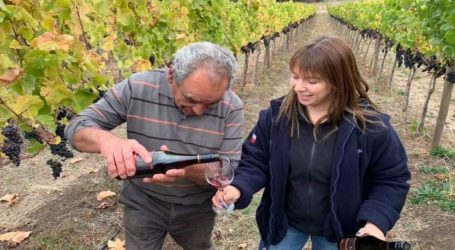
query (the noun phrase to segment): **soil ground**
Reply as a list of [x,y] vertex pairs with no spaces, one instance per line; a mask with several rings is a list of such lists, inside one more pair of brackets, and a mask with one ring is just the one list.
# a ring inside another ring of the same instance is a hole
[[[24,159],[20,167],[9,165],[0,167],[0,196],[9,193],[19,194],[19,203],[9,208],[4,204],[0,204],[0,233],[20,230],[33,232],[30,238],[15,248],[18,249],[103,249],[108,239],[116,237],[123,238],[122,219],[122,207],[116,203],[116,198],[108,200],[110,207],[103,209],[96,208],[101,202],[95,199],[96,194],[105,190],[112,190],[119,193],[121,189],[121,182],[107,178],[104,161],[99,155],[76,153],[82,160],[76,163],[65,162],[63,176],[54,181],[49,168],[45,163],[51,156],[49,152],[44,151],[37,156],[30,159]],[[422,136],[418,136],[413,133],[412,126],[419,118],[430,77],[426,73],[418,72],[411,88],[408,112],[402,112],[403,97],[401,93],[405,87],[408,71],[402,68],[398,69],[395,75],[391,92],[384,87],[386,79],[382,79],[375,84],[369,68],[371,52],[363,64],[363,53],[357,55],[358,63],[365,77],[371,85],[370,96],[384,111],[392,116],[392,121],[406,148],[409,158],[409,167],[412,172],[411,193],[429,177],[418,170],[424,166],[434,166],[447,163],[443,159],[430,156],[428,152],[434,125],[438,112],[442,89],[442,79],[438,79],[436,90],[431,99],[426,124],[426,133]],[[289,89],[288,80],[290,76],[287,64],[293,52],[301,45],[321,35],[337,34],[342,35],[325,11],[321,10],[305,27],[304,31],[297,35],[288,48],[278,39],[274,44],[272,66],[263,73],[262,62],[263,48],[260,56],[255,84],[251,84],[255,58],[255,53],[250,58],[250,69],[246,84],[241,91],[242,69],[238,73],[238,83],[234,87],[244,101],[246,122],[244,129],[245,136],[255,124],[259,111],[267,107],[269,100],[284,95]],[[407,201],[400,220],[388,235],[388,239],[404,239],[410,241],[415,249],[455,250],[455,213],[445,211],[433,205],[427,204],[414,205]],[[217,249],[257,249],[258,235],[254,219],[254,212],[260,197],[259,193],[249,208],[218,218],[213,237]],[[455,149],[455,107],[453,97],[441,144],[447,148]],[[385,64],[384,75],[388,75],[391,69],[393,55],[389,57]],[[169,239],[163,249],[181,249]],[[114,131],[120,136],[124,136],[124,129],[120,127]],[[6,243],[0,243],[0,249],[11,248]],[[454,171],[454,166],[449,165],[450,171]]]

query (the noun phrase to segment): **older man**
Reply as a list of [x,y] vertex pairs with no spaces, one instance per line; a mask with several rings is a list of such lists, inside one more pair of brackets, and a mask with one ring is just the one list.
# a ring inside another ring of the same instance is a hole
[[[147,151],[158,150],[165,144],[171,151],[190,154],[217,152],[230,158],[233,163],[240,159],[241,141],[241,125],[243,121],[243,106],[239,97],[230,90],[236,67],[236,61],[231,52],[217,45],[207,42],[202,42],[189,45],[177,51],[170,68],[137,73],[116,85],[100,100],[71,120],[64,134],[78,151],[101,153],[106,160],[109,176],[125,179],[135,173],[134,154],[139,154],[147,163],[152,161]],[[157,174],[150,178],[127,180],[119,201],[125,205],[124,216],[127,249],[161,249],[166,233],[170,234],[179,245],[186,249],[210,249],[215,214],[211,209],[211,198],[215,190],[206,184],[204,174],[204,164],[197,164],[181,169],[168,170],[165,174]],[[127,139],[117,137],[108,131],[125,122],[127,123]]]

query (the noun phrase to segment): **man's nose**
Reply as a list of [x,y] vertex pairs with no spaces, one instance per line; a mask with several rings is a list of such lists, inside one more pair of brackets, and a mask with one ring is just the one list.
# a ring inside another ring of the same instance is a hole
[[192,107],[192,109],[193,113],[197,116],[199,116],[203,114],[207,108],[204,104],[197,104]]

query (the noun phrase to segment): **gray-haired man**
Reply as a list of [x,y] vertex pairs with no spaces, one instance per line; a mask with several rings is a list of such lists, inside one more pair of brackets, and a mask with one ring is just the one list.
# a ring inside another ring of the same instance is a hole
[[[106,160],[109,176],[125,178],[135,174],[134,154],[137,154],[147,162],[151,161],[148,151],[157,150],[163,145],[175,152],[191,154],[212,152],[217,151],[236,162],[240,159],[241,145],[241,125],[244,121],[242,101],[230,89],[237,63],[231,52],[217,45],[207,42],[189,44],[175,53],[171,68],[136,73],[116,85],[100,100],[71,120],[67,127],[65,134],[75,148],[85,152],[101,153]],[[211,198],[216,191],[205,183],[204,164],[197,164],[186,168],[169,170],[166,174],[158,174],[150,178],[127,180],[119,201],[125,204],[124,217],[127,249],[161,249],[166,233],[170,234],[179,245],[186,249],[210,249],[215,215],[211,209]],[[118,138],[108,131],[125,122],[127,123],[127,139]]]

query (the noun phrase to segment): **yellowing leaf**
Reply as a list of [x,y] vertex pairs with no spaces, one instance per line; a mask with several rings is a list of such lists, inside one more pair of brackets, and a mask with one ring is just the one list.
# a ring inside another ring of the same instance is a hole
[[110,33],[112,34],[104,38],[101,48],[106,51],[112,51],[114,47],[114,42],[116,38],[116,37],[115,33]]
[[39,96],[29,95],[21,95],[23,96],[18,96],[14,101],[14,103],[10,106],[16,113],[21,114],[26,118],[33,119],[34,119],[38,116],[38,112],[39,110],[43,105],[43,103]]
[[0,235],[0,241],[5,241],[13,243],[20,243],[29,237],[32,232],[33,231],[14,231],[16,232],[11,232],[3,234]]
[[61,138],[60,136],[56,136],[52,138],[49,142],[49,144],[56,145],[60,143],[61,142]]
[[102,202],[101,204],[96,207],[96,209],[106,209],[114,205],[112,204],[111,204],[108,202]]
[[8,194],[4,195],[4,196],[0,198],[0,202],[7,202],[8,207],[14,206],[17,202],[18,204],[19,196],[18,198],[17,194]]
[[16,40],[12,40],[9,47],[12,49],[22,49],[25,47],[23,46]]
[[177,34],[175,39],[178,40],[180,40],[184,39],[187,35],[183,33],[178,33],[180,34]]
[[117,238],[114,241],[110,240],[109,240],[107,245],[108,247],[108,249],[113,250],[124,250],[125,248],[125,241],[123,240],[121,240]]
[[47,32],[32,40],[31,45],[32,47],[37,48],[41,50],[47,51],[54,50],[61,50],[65,52],[67,52],[72,44],[74,39],[72,36],[65,34],[59,34],[51,32]]
[[237,246],[239,250],[240,249],[246,249],[248,245],[247,243],[242,243]]
[[96,197],[98,201],[100,201],[106,198],[113,196],[117,195],[116,194],[115,192],[109,190],[107,191],[103,191],[97,194]]
[[136,72],[147,71],[145,70],[150,70],[152,66],[149,60],[146,60],[142,59],[137,61],[136,61],[133,66],[133,70]]
[[24,71],[24,69],[20,68],[13,68],[0,75],[0,85],[2,86],[6,86],[14,82],[20,77],[23,75]]
[[41,89],[40,94],[46,99],[47,103],[48,103],[52,105],[56,105],[60,104],[62,100],[72,97],[70,92],[64,83],[60,82],[48,81],[41,86]]
[[72,164],[82,161],[83,160],[85,160],[81,157],[75,157],[77,158],[73,158],[69,161],[71,165]]

